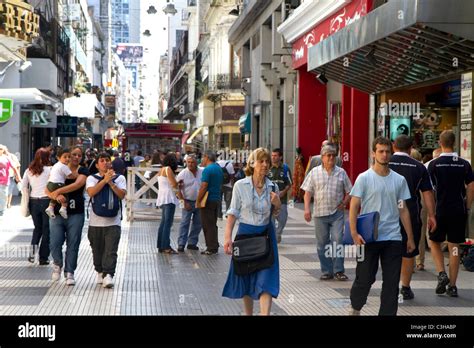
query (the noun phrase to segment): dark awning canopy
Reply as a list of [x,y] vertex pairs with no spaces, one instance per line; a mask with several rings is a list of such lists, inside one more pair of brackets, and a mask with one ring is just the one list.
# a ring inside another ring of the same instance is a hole
[[432,80],[457,76],[461,73],[474,68],[474,0],[391,0],[358,20],[342,29],[309,49],[308,60],[308,70],[318,74],[323,73],[328,78],[369,93],[379,93]]

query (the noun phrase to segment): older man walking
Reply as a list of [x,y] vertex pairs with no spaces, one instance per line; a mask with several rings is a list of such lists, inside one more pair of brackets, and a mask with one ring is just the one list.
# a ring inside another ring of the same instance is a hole
[[[203,169],[198,167],[196,157],[193,155],[187,155],[186,162],[187,167],[178,174],[177,179],[178,180],[180,189],[178,193],[179,198],[184,201],[184,206],[182,210],[182,219],[179,229],[178,248],[178,252],[183,252],[187,243],[187,248],[191,250],[198,250],[197,245],[200,231],[202,227],[200,214],[196,204],[198,193],[201,183]],[[191,225],[191,231],[189,230]]]
[[[335,278],[338,280],[347,280],[348,278],[344,273],[344,256],[337,255],[334,243],[341,246],[342,242],[344,223],[344,210],[350,199],[348,193],[352,190],[352,185],[344,169],[336,166],[336,149],[330,145],[324,145],[321,152],[322,165],[313,168],[306,178],[301,188],[305,191],[304,201],[305,205],[305,210],[304,217],[307,222],[311,222],[311,213],[310,208],[311,196],[314,195],[314,208],[315,226],[317,245],[317,250],[320,261],[322,274],[320,280],[329,280]],[[333,264],[333,257],[335,260]]]
[[[216,164],[216,154],[212,151],[209,150],[204,154],[201,165],[205,168],[202,174],[201,183],[197,199],[197,204],[201,209],[200,213],[206,244],[206,250],[201,253],[205,255],[210,255],[217,254],[219,246],[218,239],[218,230],[217,223],[219,204],[221,204],[223,176],[222,170],[218,164]],[[205,205],[203,201],[207,191],[208,195]]]

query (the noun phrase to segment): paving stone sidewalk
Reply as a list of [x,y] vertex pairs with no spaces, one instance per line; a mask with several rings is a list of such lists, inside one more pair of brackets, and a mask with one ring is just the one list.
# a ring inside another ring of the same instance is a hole
[[[83,232],[76,275],[76,286],[67,287],[63,278],[58,282],[51,281],[51,266],[32,265],[26,260],[33,227],[32,220],[20,217],[19,208],[15,206],[7,212],[0,225],[0,315],[195,315],[242,315],[242,302],[221,297],[231,258],[224,254],[222,247],[217,255],[205,256],[196,251],[187,251],[178,255],[159,254],[156,248],[156,242],[160,211],[156,210],[157,219],[130,223],[124,221],[118,255],[118,263],[114,289],[104,289],[96,284],[91,251],[87,237],[87,222]],[[313,224],[307,224],[303,219],[302,205],[289,209],[289,219],[279,249],[281,277],[281,291],[272,308],[272,313],[276,315],[348,315],[349,293],[355,274],[356,258],[346,258],[345,265],[349,281],[320,281],[319,260],[317,259]],[[458,281],[459,299],[435,295],[436,277],[434,265],[428,252],[425,271],[417,271],[413,277],[412,287],[416,298],[400,304],[398,315],[473,315],[474,299],[474,289],[473,274],[461,268]],[[363,310],[362,315],[377,315],[381,285],[380,270],[366,305]],[[173,248],[176,244],[181,213],[178,209],[172,231]],[[222,244],[225,220],[218,220],[219,239]],[[204,248],[204,239],[201,232],[199,247]],[[256,303],[254,311],[259,311]]]

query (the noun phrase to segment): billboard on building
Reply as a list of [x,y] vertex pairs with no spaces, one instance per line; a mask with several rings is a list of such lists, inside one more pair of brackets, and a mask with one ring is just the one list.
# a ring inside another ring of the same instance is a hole
[[116,47],[116,53],[123,62],[125,66],[128,66],[134,64],[143,62],[143,46],[135,44],[118,44]]
[[115,95],[107,94],[109,95],[105,95],[105,106],[108,110],[108,113],[109,115],[117,113],[116,112],[116,97]]

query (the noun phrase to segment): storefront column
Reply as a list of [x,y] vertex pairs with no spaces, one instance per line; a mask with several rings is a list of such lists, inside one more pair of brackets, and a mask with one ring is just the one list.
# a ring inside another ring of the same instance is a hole
[[367,166],[367,151],[369,144],[369,94],[360,91],[353,88],[351,90],[351,108],[350,145],[348,174],[352,182],[355,182],[358,175],[368,169]]
[[351,158],[351,136],[352,94],[352,89],[344,85],[342,87],[342,104],[341,127],[341,142],[340,155],[343,161],[343,167],[349,175]]
[[326,139],[326,121],[327,97],[326,86],[320,83],[316,80],[315,75],[306,71],[307,67],[306,64],[298,70],[298,87],[299,91],[298,102],[298,145],[301,149],[306,162],[312,155],[319,155],[322,141]]

